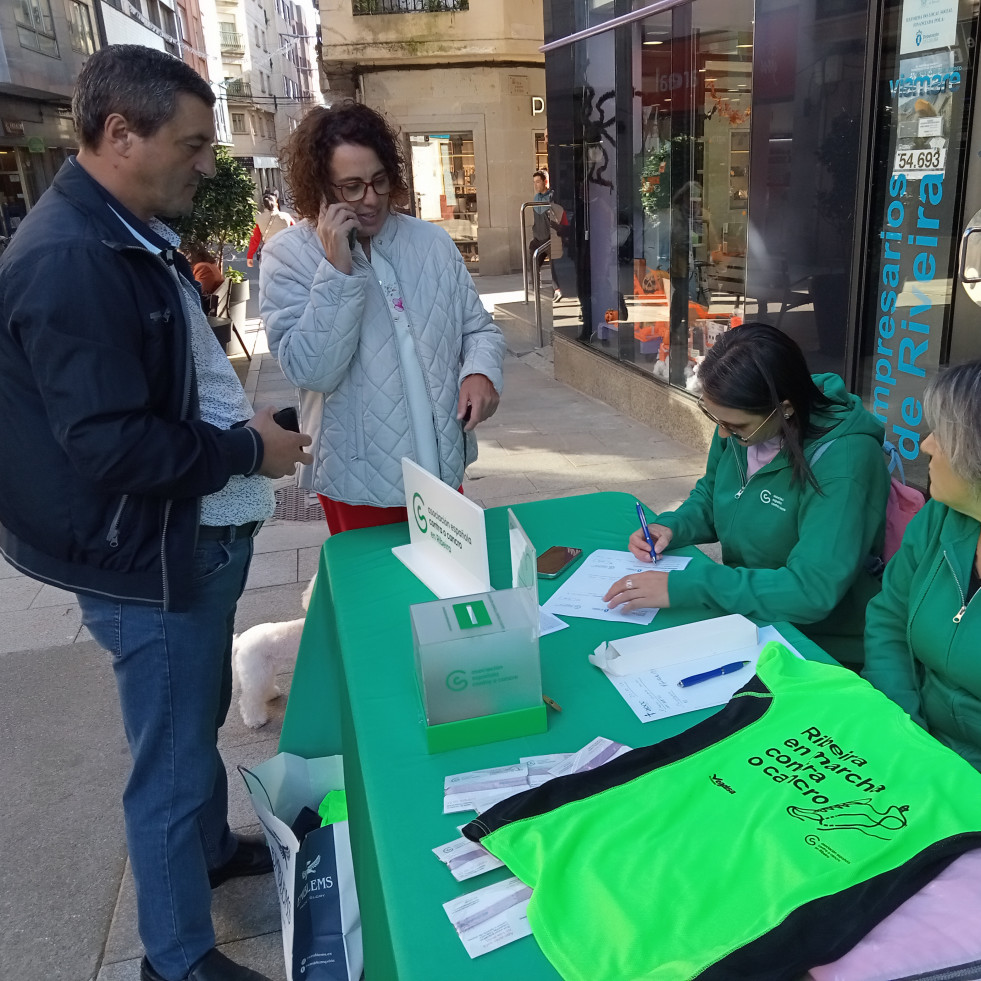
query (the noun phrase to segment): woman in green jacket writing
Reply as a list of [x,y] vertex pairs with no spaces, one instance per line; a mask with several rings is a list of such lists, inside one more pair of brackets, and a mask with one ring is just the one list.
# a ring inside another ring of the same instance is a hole
[[929,456],[931,499],[907,527],[900,548],[885,569],[882,593],[870,603],[867,614],[865,678],[906,710],[916,722],[981,770],[981,601],[976,598],[981,577],[981,360],[948,369],[930,384],[924,399],[925,414],[934,431],[920,445]]
[[[798,344],[776,328],[758,323],[743,325],[721,335],[698,369],[701,410],[717,424],[704,475],[678,510],[662,513],[649,527],[656,554],[671,547],[720,541],[723,564],[693,563],[684,571],[652,571],[618,580],[604,598],[611,607],[623,604],[623,611],[646,607],[694,607],[711,617],[737,612],[766,622],[791,621],[842,662],[861,663],[865,605],[879,585],[865,570],[871,556],[881,554],[889,479],[882,450],[883,428],[835,374],[810,375]],[[650,560],[650,549],[640,529],[632,535],[628,546],[639,559]]]

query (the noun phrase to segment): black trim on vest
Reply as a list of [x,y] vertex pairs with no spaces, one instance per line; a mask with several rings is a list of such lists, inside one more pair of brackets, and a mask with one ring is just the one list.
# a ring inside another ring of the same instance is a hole
[[902,866],[833,894],[816,899],[797,909],[762,936],[734,951],[698,975],[698,981],[795,981],[816,965],[831,963],[843,956],[868,934],[870,930],[931,881],[962,853],[981,844],[981,832],[955,836],[931,845]]
[[[754,676],[733,697],[721,711],[689,729],[652,745],[635,749],[590,771],[558,777],[538,787],[519,793],[496,804],[462,829],[462,835],[478,843],[481,837],[517,820],[538,816],[569,803],[582,800],[690,756],[717,743],[762,718],[771,703],[772,693],[758,676]],[[750,697],[738,698],[739,693],[748,693]]]

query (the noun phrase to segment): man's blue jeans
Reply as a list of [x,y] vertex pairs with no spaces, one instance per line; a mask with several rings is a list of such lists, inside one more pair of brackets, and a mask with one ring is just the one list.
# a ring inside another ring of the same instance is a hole
[[231,647],[236,603],[244,588],[253,547],[251,537],[229,541],[201,540],[195,554],[193,606],[185,612],[167,612],[155,607],[120,603],[78,595],[84,623],[93,636],[111,655],[133,764],[123,799],[128,848],[137,892],[139,931],[151,966],[165,978],[179,981],[215,943],[211,914],[211,893],[207,872],[230,859],[237,844],[227,825],[227,775],[216,745],[218,730],[223,723],[231,700]]

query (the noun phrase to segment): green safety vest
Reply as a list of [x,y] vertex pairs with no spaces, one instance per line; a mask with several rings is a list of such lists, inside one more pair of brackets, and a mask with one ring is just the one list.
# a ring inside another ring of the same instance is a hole
[[533,890],[527,916],[542,950],[563,977],[572,981],[684,981],[695,978],[763,981],[795,978],[814,965],[834,961],[962,852],[981,845],[981,774],[911,721],[900,708],[848,669],[799,659],[780,644],[768,644],[759,658],[756,676],[718,713],[678,736],[630,752],[593,771],[561,777],[498,804],[465,827],[464,835],[482,844]]

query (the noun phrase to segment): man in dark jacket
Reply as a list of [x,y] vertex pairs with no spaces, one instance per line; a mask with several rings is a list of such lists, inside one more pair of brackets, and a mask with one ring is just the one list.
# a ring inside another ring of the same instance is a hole
[[311,458],[303,449],[311,439],[275,426],[270,408],[255,414],[205,319],[190,268],[174,248],[178,237],[156,217],[189,213],[198,181],[214,174],[214,96],[207,82],[181,62],[157,50],[115,45],[94,53],[78,77],[73,106],[80,147],[26,218],[0,262],[0,408],[6,423],[0,441],[0,552],[23,573],[76,593],[87,628],[112,656],[133,767],[124,797],[127,838],[136,887],[140,933],[147,953],[140,968],[142,981],[262,981],[262,976],[231,961],[215,949],[209,891],[231,877],[270,871],[270,855],[260,840],[237,839],[228,829],[226,773],[215,742],[231,696],[230,648],[235,606],[248,574],[253,534],[273,509],[271,481]]

